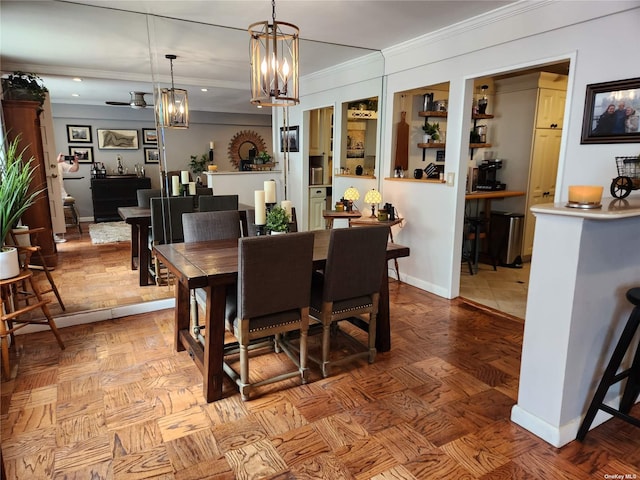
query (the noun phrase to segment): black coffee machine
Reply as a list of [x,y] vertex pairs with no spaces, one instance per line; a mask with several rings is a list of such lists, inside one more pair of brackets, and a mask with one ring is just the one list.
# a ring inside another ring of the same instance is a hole
[[502,168],[503,160],[494,159],[489,160],[484,160],[478,167],[478,177],[477,190],[482,191],[498,191],[507,189],[505,184],[497,180],[497,171]]

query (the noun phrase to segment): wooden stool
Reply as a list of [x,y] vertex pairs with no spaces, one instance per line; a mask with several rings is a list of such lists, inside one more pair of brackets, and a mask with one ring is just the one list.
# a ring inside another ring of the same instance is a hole
[[[622,419],[640,428],[640,419],[630,416],[629,413],[640,392],[640,349],[636,344],[636,352],[631,367],[617,374],[619,368],[627,352],[632,347],[631,343],[640,324],[640,286],[627,291],[626,298],[635,306],[620,337],[583,421],[576,438],[581,441],[585,438],[598,410],[602,410],[612,415]],[[610,386],[626,378],[627,382],[621,399],[619,409],[615,409],[603,403],[605,397]]]
[[[0,339],[2,355],[3,372],[6,378],[10,378],[9,349],[9,341],[7,337],[11,337],[12,345],[15,345],[15,331],[30,324],[48,324],[52,331],[61,349],[65,348],[56,325],[47,307],[48,300],[43,298],[33,278],[33,273],[25,267],[17,276],[0,281]],[[47,319],[18,319],[22,315],[40,308]],[[21,308],[17,307],[19,295],[36,298],[36,302]],[[29,281],[33,293],[19,291],[19,289],[25,281]]]
[[79,233],[82,234],[82,228],[79,219],[79,217],[74,198],[72,197],[65,197],[63,200],[63,206],[65,218],[65,226],[68,227],[70,226],[77,227]]

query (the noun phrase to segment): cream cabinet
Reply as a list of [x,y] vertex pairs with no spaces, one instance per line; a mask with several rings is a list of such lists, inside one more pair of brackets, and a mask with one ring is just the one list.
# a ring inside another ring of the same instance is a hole
[[332,150],[332,124],[333,108],[329,107],[328,108],[318,109],[310,111],[310,120],[309,129],[310,133],[309,142],[309,156],[319,156],[324,155],[331,156]]
[[536,117],[536,128],[552,128],[563,129],[563,124],[564,110],[566,99],[566,91],[543,88],[538,90],[538,107]]

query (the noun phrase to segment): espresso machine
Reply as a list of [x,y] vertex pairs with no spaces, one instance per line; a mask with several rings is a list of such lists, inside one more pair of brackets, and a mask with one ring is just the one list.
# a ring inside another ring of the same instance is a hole
[[484,160],[478,167],[478,182],[476,187],[478,191],[498,191],[507,189],[505,184],[497,180],[497,171],[502,168],[503,160],[495,159],[490,159],[488,160]]

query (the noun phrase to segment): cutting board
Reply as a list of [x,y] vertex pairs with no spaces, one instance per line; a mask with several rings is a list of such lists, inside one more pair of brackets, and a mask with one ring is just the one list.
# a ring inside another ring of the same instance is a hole
[[408,160],[409,138],[409,126],[406,120],[406,111],[401,111],[401,120],[397,125],[396,148],[395,162],[394,167],[400,166],[403,170],[408,170]]

